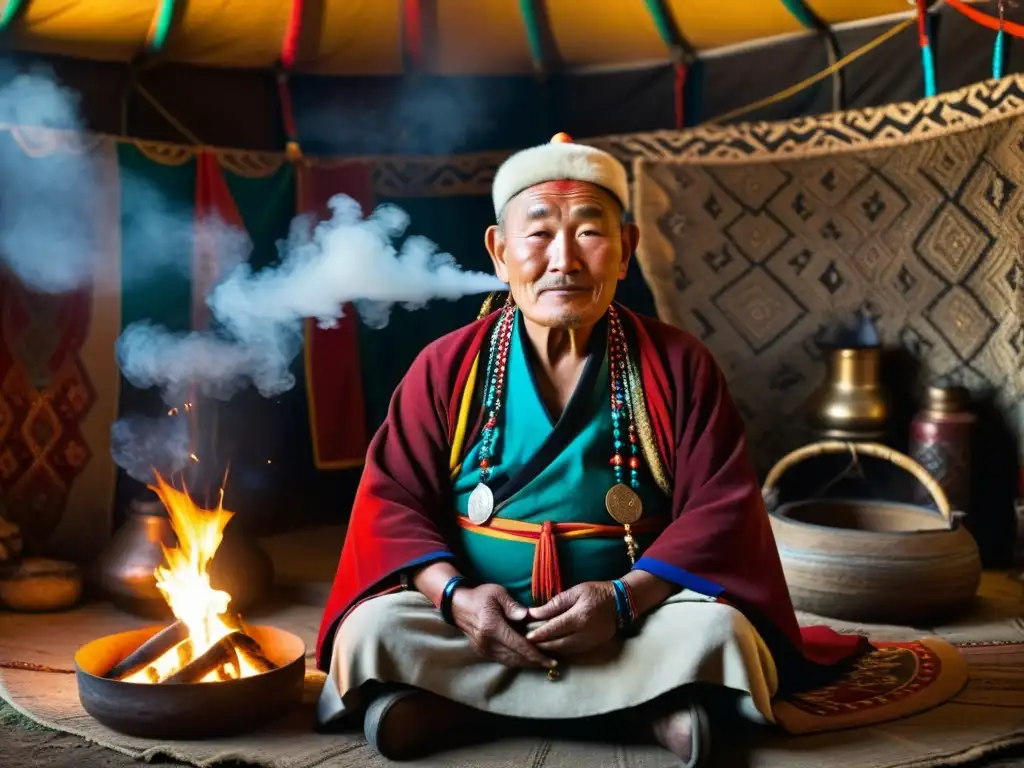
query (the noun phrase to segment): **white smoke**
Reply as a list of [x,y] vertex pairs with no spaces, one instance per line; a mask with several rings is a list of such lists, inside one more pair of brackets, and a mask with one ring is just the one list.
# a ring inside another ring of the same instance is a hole
[[282,244],[280,265],[256,272],[244,263],[235,268],[211,293],[207,300],[215,330],[176,334],[144,322],[129,326],[118,341],[118,359],[125,377],[138,388],[160,387],[168,403],[179,402],[190,383],[207,396],[224,400],[251,383],[265,397],[275,396],[295,386],[290,367],[300,350],[304,318],[315,317],[322,327],[332,327],[343,315],[343,304],[356,303],[362,320],[376,329],[387,325],[394,303],[413,310],[433,299],[457,299],[465,295],[503,289],[504,285],[493,275],[461,271],[450,254],[440,253],[434,243],[422,237],[407,237],[398,248],[393,242],[404,235],[410,217],[393,205],[380,206],[364,220],[358,202],[341,194],[330,200],[331,218],[310,229],[308,220],[298,219],[287,242]]
[[[0,260],[29,290],[60,295],[89,285],[99,292],[129,290],[160,279],[168,271],[186,269],[197,234],[191,210],[168,199],[160,190],[126,170],[109,174],[111,147],[88,136],[80,114],[78,93],[61,85],[47,68],[38,67],[23,73],[0,60],[0,130],[17,132],[20,147],[13,133],[0,137]],[[232,267],[245,257],[247,243],[244,234],[210,221],[203,228],[202,235],[215,245],[221,270]],[[109,211],[115,205],[120,207],[122,266],[119,276],[105,273]]]
[[[176,204],[158,188],[121,168],[119,176],[105,171],[111,161],[98,153],[110,150],[89,139],[79,112],[78,94],[60,85],[48,71],[8,72],[0,62],[0,130],[27,125],[24,136],[49,141],[60,132],[61,149],[36,158],[8,137],[0,137],[0,261],[32,291],[63,294],[90,285],[95,291],[157,289],[168,270],[189,270],[197,240],[218,257],[218,273],[227,276],[206,298],[213,318],[208,331],[176,333],[149,321],[129,325],[117,342],[117,360],[126,378],[138,388],[158,387],[167,403],[182,403],[187,389],[194,387],[207,396],[224,400],[251,384],[264,396],[277,395],[295,386],[290,367],[301,350],[303,320],[314,316],[323,327],[338,321],[345,303],[355,303],[362,321],[375,328],[386,326],[395,303],[409,309],[424,307],[431,299],[448,299],[505,288],[494,275],[462,271],[451,255],[442,253],[430,240],[415,236],[402,239],[410,218],[396,206],[381,206],[364,220],[355,201],[340,195],[331,201],[332,218],[313,227],[310,219],[296,219],[288,240],[280,245],[278,265],[255,272],[246,262],[251,246],[246,235],[215,219],[196,224],[191,209]],[[114,460],[138,479],[149,479],[149,467],[177,467],[188,456],[183,422],[129,416],[112,426]],[[119,200],[121,229],[121,271],[118,277],[103,272],[104,216]]]

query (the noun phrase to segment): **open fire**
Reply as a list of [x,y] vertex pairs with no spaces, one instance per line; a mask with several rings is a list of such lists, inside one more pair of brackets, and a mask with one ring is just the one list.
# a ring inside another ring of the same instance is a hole
[[168,512],[177,540],[177,547],[164,547],[165,563],[156,569],[157,586],[176,618],[175,622],[153,636],[110,670],[104,677],[124,682],[153,684],[217,682],[255,676],[276,668],[267,658],[258,643],[249,635],[241,618],[228,612],[232,595],[212,587],[210,580],[210,565],[222,541],[224,529],[234,514],[223,507],[223,489],[215,510],[200,509],[185,490],[177,490],[157,474],[155,490]]

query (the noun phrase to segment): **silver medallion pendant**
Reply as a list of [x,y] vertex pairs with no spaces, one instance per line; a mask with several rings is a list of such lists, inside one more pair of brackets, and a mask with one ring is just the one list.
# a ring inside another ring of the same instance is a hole
[[479,483],[470,496],[468,504],[468,517],[475,525],[483,525],[490,519],[494,511],[494,498],[491,489],[483,483]]

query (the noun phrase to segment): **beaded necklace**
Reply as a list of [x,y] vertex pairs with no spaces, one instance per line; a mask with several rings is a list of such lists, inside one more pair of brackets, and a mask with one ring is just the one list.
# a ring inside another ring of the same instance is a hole
[[[631,561],[635,563],[637,547],[630,527],[642,517],[642,502],[636,491],[639,487],[639,446],[631,394],[636,384],[627,364],[628,354],[625,334],[616,307],[609,306],[608,343],[613,453],[609,461],[615,481],[605,497],[606,509],[611,517],[624,526],[627,551]],[[469,498],[469,518],[476,525],[485,525],[494,514],[494,496],[488,485],[495,449],[495,431],[502,406],[511,341],[517,309],[514,305],[506,305],[492,334],[485,380],[486,384],[483,405],[487,416],[482,429],[479,461],[480,481]],[[628,444],[628,453],[623,452]]]

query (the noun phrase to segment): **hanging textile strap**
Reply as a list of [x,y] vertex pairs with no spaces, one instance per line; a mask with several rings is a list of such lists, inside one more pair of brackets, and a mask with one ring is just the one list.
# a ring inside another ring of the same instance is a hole
[[932,97],[936,95],[937,89],[933,55],[928,34],[928,15],[927,0],[917,0],[917,21],[919,44],[921,52],[925,86],[925,97]]
[[686,124],[686,87],[691,64],[696,60],[696,50],[686,38],[665,0],[645,0],[646,7],[664,44],[671,51],[675,69],[674,80],[675,128],[682,129]]
[[286,156],[292,163],[303,157],[298,139],[289,80],[289,73],[297,61],[299,43],[305,7],[304,0],[292,0],[291,9],[283,38],[276,79],[281,107],[283,128],[286,136]]
[[[797,19],[805,28],[815,31],[824,43],[829,66],[834,66],[840,57],[840,50],[837,38],[827,23],[812,10],[805,0],[782,0],[783,4],[793,17]],[[835,112],[845,108],[845,73],[839,68],[832,73],[832,108]]]
[[549,21],[545,0],[519,0],[519,5],[527,35],[528,42],[535,70],[539,75],[543,76],[558,68],[560,61],[560,57]]
[[28,4],[28,0],[7,0],[0,14],[0,31],[6,30],[25,8]]
[[151,54],[159,53],[164,47],[169,36],[175,16],[176,8],[176,0],[160,0],[147,34],[147,51]]

